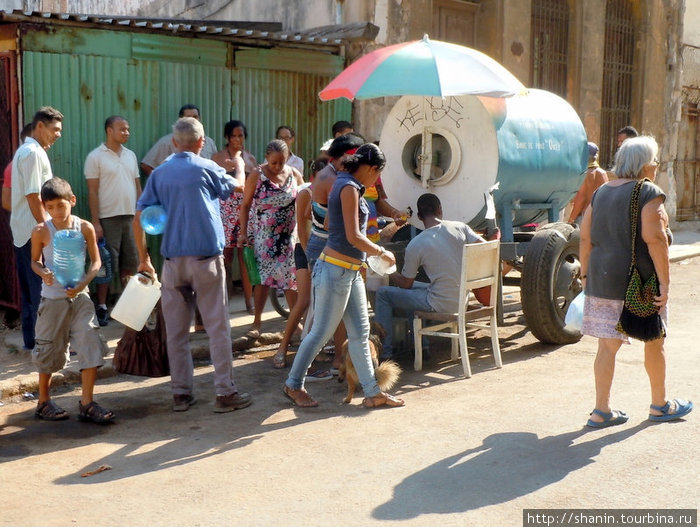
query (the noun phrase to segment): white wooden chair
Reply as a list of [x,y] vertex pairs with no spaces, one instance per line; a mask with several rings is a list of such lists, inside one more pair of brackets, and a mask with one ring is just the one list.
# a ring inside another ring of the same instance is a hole
[[[463,248],[459,302],[460,310],[456,313],[444,313],[416,311],[414,315],[414,344],[415,350],[414,369],[419,372],[422,368],[422,335],[444,337],[452,339],[452,349],[451,356],[454,361],[460,353],[465,377],[471,377],[471,368],[469,363],[466,334],[466,328],[490,329],[493,354],[497,368],[502,368],[502,363],[497,330],[497,298],[500,274],[499,240],[483,243],[466,244]],[[483,306],[467,309],[470,290],[491,285],[489,306]],[[423,320],[437,322],[430,326],[423,327]],[[487,318],[488,322],[478,324],[472,321]]]

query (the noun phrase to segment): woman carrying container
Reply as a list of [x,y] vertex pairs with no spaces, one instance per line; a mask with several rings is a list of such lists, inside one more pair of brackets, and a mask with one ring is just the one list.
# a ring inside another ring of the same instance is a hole
[[346,327],[348,338],[348,349],[365,395],[363,405],[368,408],[383,406],[395,407],[405,405],[404,401],[381,391],[376,381],[368,343],[369,331],[369,322],[364,284],[360,272],[367,254],[382,256],[391,266],[395,263],[393,255],[366,238],[366,227],[369,210],[363,195],[366,188],[373,185],[387,162],[385,156],[377,146],[372,144],[362,144],[354,154],[343,157],[344,170],[339,172],[329,196],[327,217],[328,231],[328,240],[313,270],[312,278],[315,313],[311,330],[300,346],[284,387],[284,394],[296,405],[302,407],[314,407],[319,405],[304,388],[305,375],[314,358],[342,319]]

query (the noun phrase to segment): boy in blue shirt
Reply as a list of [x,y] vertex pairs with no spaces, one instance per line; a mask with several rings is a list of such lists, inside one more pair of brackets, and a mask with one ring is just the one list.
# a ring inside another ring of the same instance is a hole
[[[79,405],[79,420],[105,423],[114,420],[114,414],[98,405],[92,398],[98,368],[104,364],[103,356],[106,351],[106,346],[101,338],[93,304],[86,290],[89,283],[95,277],[101,266],[94,228],[91,223],[71,214],[76,198],[68,182],[60,178],[54,177],[42,184],[40,196],[45,209],[51,218],[33,227],[31,238],[32,269],[42,280],[41,300],[35,330],[37,340],[31,355],[39,373],[39,399],[35,414],[37,418],[53,421],[68,419],[68,413],[51,400],[49,391],[52,374],[64,367],[69,358],[68,344],[77,351],[81,372],[82,396]],[[56,232],[65,229],[75,230],[82,233],[91,262],[87,272],[74,287],[64,287],[56,280],[53,270],[53,239]]]

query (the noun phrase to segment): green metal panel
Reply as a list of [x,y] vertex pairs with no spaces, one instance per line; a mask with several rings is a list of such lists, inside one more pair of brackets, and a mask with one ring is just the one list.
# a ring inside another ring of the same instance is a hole
[[82,54],[106,57],[114,57],[129,58],[131,54],[131,46],[132,34],[127,32],[108,31],[93,29],[87,29],[65,26],[60,27],[46,26],[41,30],[22,31],[22,49],[25,51],[42,52],[60,54]]
[[242,49],[235,52],[235,67],[242,69],[251,68],[300,73],[306,73],[323,76],[334,75],[343,70],[344,62],[343,58],[335,55],[298,50],[282,49]]
[[[314,73],[298,72],[304,62],[311,62],[308,53],[285,50],[283,62],[273,57],[271,50],[258,50],[262,53],[252,53],[247,50],[235,55],[235,63],[239,68],[235,77],[234,99],[233,104],[234,117],[246,123],[249,134],[246,146],[259,161],[263,161],[265,146],[273,139],[276,128],[283,124],[290,126],[296,130],[295,153],[303,158],[307,166],[319,153],[319,148],[331,135],[331,125],[338,120],[349,120],[351,116],[351,103],[345,100],[321,102],[317,95],[342,68],[342,60],[338,57],[320,54],[314,59],[325,67],[313,66]],[[262,57],[260,62],[248,60],[255,56]],[[240,55],[246,56],[246,60],[240,60]]]
[[[207,135],[213,138],[219,147],[223,147],[223,125],[230,119],[239,118],[247,124],[251,133],[247,146],[262,162],[265,147],[280,124],[288,124],[297,130],[296,152],[308,162],[317,155],[320,145],[329,137],[332,122],[350,118],[351,108],[349,101],[321,102],[316,95],[343,66],[340,58],[322,53],[282,50],[265,50],[265,54],[245,51],[237,69],[231,69],[232,45],[218,41],[112,31],[68,28],[55,28],[51,31],[26,33],[22,40],[22,75],[24,116],[27,121],[40,106],[52,105],[65,115],[63,137],[48,151],[55,174],[70,181],[78,200],[75,214],[90,219],[83,166],[86,155],[104,140],[103,124],[106,117],[115,114],[123,115],[131,125],[131,139],[127,145],[141,159],[158,138],[169,132],[182,104],[191,103],[199,106]],[[318,63],[303,70],[301,65],[314,61]],[[152,255],[158,254],[155,242],[151,242]]]
[[228,48],[226,42],[200,39],[190,39],[178,37],[165,37],[160,35],[140,34],[133,34],[132,43],[132,55],[135,59],[197,64],[213,66],[226,66]]

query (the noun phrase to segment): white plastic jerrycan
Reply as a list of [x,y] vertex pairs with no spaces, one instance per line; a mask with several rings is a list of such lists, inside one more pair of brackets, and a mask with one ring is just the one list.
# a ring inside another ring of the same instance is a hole
[[146,274],[138,273],[131,277],[124,290],[111,313],[112,318],[133,329],[139,331],[143,328],[148,318],[153,310],[161,295],[160,289],[161,285],[157,280],[153,280]]

